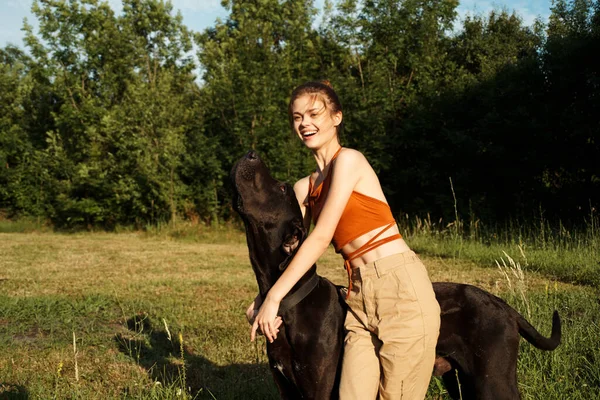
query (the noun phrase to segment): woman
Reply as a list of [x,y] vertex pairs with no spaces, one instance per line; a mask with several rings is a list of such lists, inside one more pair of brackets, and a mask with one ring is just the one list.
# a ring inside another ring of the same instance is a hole
[[298,250],[292,261],[260,305],[256,299],[247,312],[250,321],[255,316],[250,335],[253,341],[258,328],[271,343],[276,337],[281,320],[276,314],[282,299],[325,251],[332,240],[337,251],[342,253],[349,276],[349,286],[346,298],[349,309],[345,322],[346,334],[340,388],[340,399],[424,399],[435,359],[435,348],[440,326],[440,311],[426,269],[401,237],[374,170],[360,152],[340,146],[339,133],[343,119],[342,108],[334,89],[326,82],[308,82],[293,90],[289,106],[290,121],[296,135],[312,152],[317,163],[317,171],[295,183],[294,189],[304,216],[306,226],[313,222],[315,227]]

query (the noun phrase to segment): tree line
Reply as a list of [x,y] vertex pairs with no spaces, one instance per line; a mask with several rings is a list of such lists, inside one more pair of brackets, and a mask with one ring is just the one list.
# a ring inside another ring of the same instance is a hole
[[375,167],[394,213],[453,218],[456,211],[490,221],[530,217],[540,212],[563,221],[579,221],[596,208],[600,198],[600,66],[595,55],[600,49],[600,2],[587,0],[555,1],[549,21],[526,26],[517,14],[502,10],[468,17],[457,27],[457,0],[352,0],[326,1],[321,24],[314,23],[317,13],[313,0],[223,0],[229,15],[201,33],[189,30],[170,2],[159,0],[124,0],[119,15],[102,0],[34,0],[32,10],[39,23],[39,32],[24,24],[26,50],[10,45],[0,49],[0,210],[5,217],[39,216],[62,228],[113,228],[120,225],[139,227],[185,218],[208,223],[231,219],[229,169],[248,149],[258,150],[279,180],[294,181],[314,169],[314,161],[288,126],[287,106],[292,88],[308,80],[329,79],[340,96],[344,110],[343,144],[361,150]]

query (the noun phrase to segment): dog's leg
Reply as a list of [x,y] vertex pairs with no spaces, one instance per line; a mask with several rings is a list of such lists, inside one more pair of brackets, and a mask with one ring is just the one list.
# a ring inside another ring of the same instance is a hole
[[491,400],[495,397],[481,397],[477,390],[476,382],[479,380],[474,377],[472,373],[464,371],[458,364],[452,363],[453,368],[441,376],[445,387],[448,393],[453,400]]
[[448,392],[449,396],[454,400],[459,400],[462,398],[457,377],[457,371],[452,369],[442,375],[442,379],[444,383],[444,386]]
[[323,279],[319,285],[297,311],[288,315],[287,321],[290,325],[288,332],[294,355],[294,360],[292,366],[297,385],[302,393],[303,399],[328,400],[334,400],[338,398],[339,377],[341,370],[341,363],[344,339],[343,323],[345,315],[345,308],[340,307],[341,301],[336,287]]
[[292,366],[290,362],[292,358],[292,350],[287,339],[287,333],[284,326],[282,326],[276,340],[272,343],[267,343],[267,350],[269,357],[269,365],[276,385],[279,391],[281,399],[290,400],[302,399],[303,397],[300,391],[292,370]]
[[304,398],[301,394],[295,384],[293,384],[279,367],[276,365],[271,367],[272,374],[276,385],[279,391],[282,400],[298,400]]
[[517,352],[508,351],[504,353],[503,358],[496,355],[492,358],[495,362],[494,365],[487,365],[487,367],[480,367],[478,370],[478,376],[475,383],[475,398],[483,400],[519,400],[521,397],[518,388],[516,366],[516,362]]

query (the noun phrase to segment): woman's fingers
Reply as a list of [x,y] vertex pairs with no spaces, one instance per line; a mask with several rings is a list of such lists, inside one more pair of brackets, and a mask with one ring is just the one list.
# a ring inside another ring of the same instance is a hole
[[257,330],[259,326],[257,320],[255,320],[252,325],[251,330],[251,341],[254,341],[255,339]]
[[[279,328],[282,324],[283,323],[282,319],[279,315],[274,322],[272,326],[274,339],[276,339],[277,335],[278,332],[279,334]],[[247,316],[250,325],[253,325],[255,321],[254,320],[258,311],[254,309],[254,312],[252,316]],[[263,335],[262,329],[260,324],[259,324],[257,329],[256,330],[256,335]]]
[[[282,319],[279,315],[271,325],[266,323],[259,323],[258,320],[251,322],[252,326],[251,331],[251,341],[254,341],[257,335],[264,335],[272,343],[277,337],[277,333],[279,333],[279,328],[283,323]],[[271,332],[270,336],[264,333],[268,330]]]
[[272,343],[277,337],[277,333],[279,332],[279,327],[282,323],[281,317],[277,317],[275,321],[269,322],[265,321],[261,321],[258,325],[259,331],[261,331],[264,336]]
[[261,326],[263,333],[268,340],[272,343],[274,339],[273,338],[272,328],[271,323],[267,322],[264,322]]
[[279,333],[279,326],[281,326],[282,322],[281,317],[276,317],[276,318],[270,325],[272,340],[273,341],[277,339],[277,333]]
[[266,338],[271,343],[275,340],[279,331],[278,327],[282,324],[281,317],[277,317],[277,311],[279,307],[279,302],[271,301],[264,301],[254,319],[251,330],[251,342],[255,339],[257,331],[261,331]]

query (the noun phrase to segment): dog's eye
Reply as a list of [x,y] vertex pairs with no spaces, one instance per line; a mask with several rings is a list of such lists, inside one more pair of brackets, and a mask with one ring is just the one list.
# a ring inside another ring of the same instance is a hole
[[282,192],[285,193],[287,189],[286,185],[285,184],[281,184],[279,187]]

